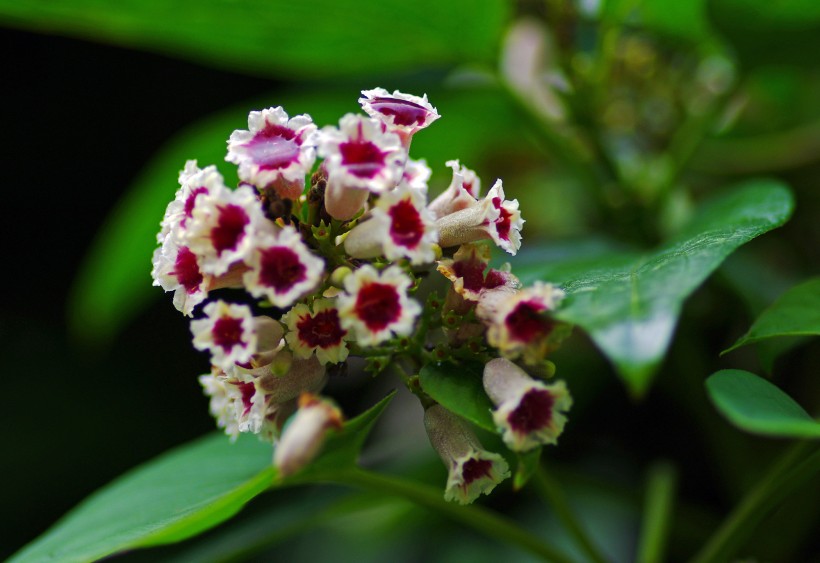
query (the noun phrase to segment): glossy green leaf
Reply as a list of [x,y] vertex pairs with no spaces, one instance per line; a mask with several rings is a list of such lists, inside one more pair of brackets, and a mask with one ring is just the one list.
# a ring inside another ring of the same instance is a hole
[[722,370],[709,377],[706,381],[708,394],[718,410],[733,424],[743,430],[754,433],[775,436],[797,438],[820,438],[820,422],[814,419],[794,400],[778,388],[763,378],[742,370]]
[[457,364],[449,363],[426,364],[419,373],[419,378],[422,389],[432,398],[450,411],[475,424],[491,432],[497,432],[491,413],[493,406],[486,394],[483,387],[483,367],[479,364]]
[[[251,499],[277,483],[276,471],[272,465],[272,447],[253,436],[241,435],[234,445],[222,434],[207,437],[171,451],[123,476],[85,500],[44,535],[21,551],[13,560],[18,562],[79,561],[95,560],[127,549],[173,543],[200,533],[231,517]],[[393,392],[369,410],[345,423],[343,430],[329,436],[318,458],[292,482],[309,482],[330,471],[354,465],[371,428],[392,398]]]
[[[150,285],[151,256],[156,245],[155,237],[166,206],[178,188],[177,177],[187,159],[198,159],[200,166],[216,163],[225,176],[227,184],[236,183],[235,166],[224,162],[226,140],[233,130],[246,126],[248,110],[282,104],[290,114],[310,113],[318,125],[335,124],[344,113],[357,110],[358,91],[323,88],[310,91],[299,91],[282,94],[210,117],[190,127],[160,149],[124,195],[101,229],[74,282],[68,314],[72,331],[79,338],[96,341],[114,337],[147,302],[162,297],[162,289]],[[445,91],[427,90],[442,116],[429,130],[417,135],[413,143],[413,157],[427,159],[434,172],[432,177],[447,185],[450,172],[443,164],[447,160],[458,157],[467,165],[481,162],[483,151],[490,146],[503,146],[518,140],[514,111],[496,91],[451,90]]]
[[708,14],[713,25],[732,45],[743,63],[750,67],[772,64],[795,64],[813,67],[820,63],[820,4],[814,0],[785,0],[773,2],[768,0],[709,0],[707,4]]
[[704,205],[681,233],[655,250],[648,253],[610,252],[558,262],[544,262],[536,248],[522,255],[521,260],[514,264],[514,271],[527,284],[539,279],[557,283],[566,290],[567,297],[557,316],[584,329],[614,364],[632,392],[638,396],[645,392],[670,343],[683,302],[736,248],[757,236],[783,224],[790,216],[793,206],[792,196],[782,184],[773,180],[755,180],[744,183]]
[[232,516],[247,502],[270,486],[275,473],[271,463],[271,447],[252,436],[243,436],[233,445],[224,434],[209,436],[171,451],[124,475],[91,496],[69,513],[44,535],[17,554],[12,560],[17,562],[76,561],[92,561],[126,549],[174,542],[196,534]]
[[97,40],[148,50],[232,70],[279,77],[285,75],[310,78],[321,76],[348,76],[354,73],[401,71],[470,62],[493,62],[510,7],[502,0],[485,1],[478,10],[470,0],[417,0],[410,2],[395,0],[358,0],[354,6],[331,0],[242,0],[183,0],[165,3],[154,0],[75,0],[67,3],[39,0],[20,2],[0,0],[0,24]]
[[540,446],[528,452],[516,454],[517,465],[513,477],[513,491],[520,491],[528,482],[538,469],[540,463],[542,448]]
[[775,337],[820,335],[820,278],[815,278],[792,288],[781,296],[759,316],[747,333],[728,349],[724,353],[748,344]]

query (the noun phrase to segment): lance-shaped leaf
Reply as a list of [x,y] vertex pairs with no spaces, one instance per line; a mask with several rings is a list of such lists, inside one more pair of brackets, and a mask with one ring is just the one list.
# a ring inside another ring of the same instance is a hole
[[742,370],[722,370],[709,377],[706,381],[708,394],[718,410],[733,424],[743,430],[754,433],[775,436],[797,438],[820,438],[820,422],[812,418],[799,404],[773,384],[758,376]]
[[252,436],[243,436],[232,445],[225,435],[212,435],[171,451],[131,471],[94,494],[70,512],[49,531],[12,558],[14,562],[45,561],[91,561],[128,549],[175,542],[203,531],[232,516],[247,502],[270,486],[275,473],[271,463],[271,447]]
[[[238,512],[248,501],[278,483],[272,462],[272,447],[249,435],[241,435],[233,445],[223,433],[206,437],[171,451],[121,477],[91,496],[70,512],[50,530],[20,551],[12,560],[16,563],[42,561],[81,562],[95,560],[129,549],[174,543],[202,532],[226,520]],[[298,482],[303,483],[321,479],[322,472],[352,467],[372,426],[392,398],[391,394],[364,413],[346,422],[341,431],[328,438],[322,452],[309,468],[299,474]]]
[[526,284],[540,279],[558,284],[566,290],[567,297],[557,316],[584,329],[613,363],[633,394],[641,395],[648,389],[653,375],[668,349],[684,300],[740,245],[784,223],[792,213],[793,199],[789,191],[780,183],[773,180],[753,180],[745,183],[705,204],[681,233],[655,250],[647,253],[615,252],[556,263],[544,262],[535,251],[525,254],[513,269]]
[[32,1],[0,3],[0,21],[3,25],[98,40],[152,51],[233,70],[278,77],[285,75],[310,78],[413,69],[470,62],[492,62],[509,12],[507,3],[500,0],[483,2],[480,10],[469,0],[413,0],[358,0],[354,5],[331,0],[242,0],[184,0],[172,2],[137,0],[110,2],[103,0],[76,0],[69,2]]
[[815,278],[790,289],[781,296],[768,308],[757,319],[746,334],[741,337],[735,344],[724,352],[725,353],[745,345],[770,338],[786,336],[805,336],[820,335],[820,278]]

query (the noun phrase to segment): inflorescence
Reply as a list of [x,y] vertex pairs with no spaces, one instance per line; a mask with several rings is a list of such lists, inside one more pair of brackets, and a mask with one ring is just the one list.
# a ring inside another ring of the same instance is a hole
[[[392,367],[425,408],[425,424],[431,442],[450,472],[444,498],[468,504],[510,475],[504,456],[484,450],[467,422],[427,396],[416,375],[424,364],[483,362],[483,388],[495,407],[492,417],[507,448],[518,453],[557,441],[572,402],[564,382],[545,383],[555,368],[546,358],[569,330],[551,316],[564,292],[546,282],[523,288],[509,267],[490,268],[490,242],[513,256],[520,249],[523,222],[517,200],[507,200],[500,179],[481,197],[481,179],[457,160],[446,162],[453,174],[448,189],[428,203],[427,191],[431,170],[424,160],[411,160],[409,150],[413,136],[441,117],[426,98],[378,89],[363,91],[359,101],[368,116],[347,114],[335,125],[318,129],[309,115],[290,116],[280,107],[250,112],[247,129],[232,132],[226,160],[238,166],[239,186],[230,190],[214,165],[203,168],[189,160],[179,175],[180,187],[163,218],[153,259],[154,284],[174,293],[173,304],[191,320],[194,347],[210,353],[212,372],[199,378],[219,427],[234,439],[241,433],[251,433],[276,444],[274,463],[283,477],[297,472],[317,455],[327,434],[343,426],[343,414],[331,400],[320,395],[331,373],[338,373],[350,355],[366,357],[366,369],[378,376]],[[222,288],[244,288],[252,306],[208,298]],[[446,285],[442,299],[434,289]]]

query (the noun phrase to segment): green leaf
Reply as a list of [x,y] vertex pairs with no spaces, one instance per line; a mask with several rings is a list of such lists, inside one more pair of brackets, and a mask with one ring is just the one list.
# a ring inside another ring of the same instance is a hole
[[420,371],[419,378],[422,389],[432,398],[450,411],[475,424],[493,433],[497,432],[491,413],[493,406],[486,394],[483,387],[483,367],[479,364],[458,364],[448,362],[425,365]]
[[321,455],[305,469],[295,475],[293,479],[298,482],[302,482],[306,480],[319,479],[328,472],[332,473],[342,468],[355,466],[364,443],[376,421],[393,398],[396,392],[392,392],[368,410],[345,423],[341,431],[330,434],[323,446]]
[[794,438],[820,438],[820,422],[816,421],[798,404],[790,397],[778,388],[764,379],[743,370],[722,370],[709,377],[706,381],[708,394],[718,410],[733,424],[743,430],[753,433],[774,436]]
[[332,0],[242,0],[182,0],[169,3],[152,0],[126,0],[112,3],[104,0],[77,0],[68,3],[39,0],[20,2],[0,0],[0,24],[33,30],[99,40],[160,53],[232,70],[279,77],[286,75],[313,79],[324,76],[347,77],[354,73],[393,72],[470,62],[493,62],[508,13],[508,3],[501,0],[484,1],[479,10],[471,0],[416,0],[412,2],[397,0],[359,0],[352,6]]
[[[216,162],[229,184],[236,182],[235,166],[224,162],[226,140],[234,129],[246,127],[248,110],[282,104],[290,114],[310,113],[318,125],[335,124],[344,113],[356,110],[357,91],[319,88],[311,91],[293,91],[223,112],[191,126],[161,148],[126,192],[99,232],[74,281],[69,306],[70,327],[75,337],[94,342],[112,338],[149,302],[162,296],[161,288],[151,287],[150,266],[160,219],[178,187],[177,177],[187,159],[197,159],[202,167]],[[501,146],[516,142],[518,134],[513,110],[496,91],[452,90],[444,91],[428,90],[434,104],[445,118],[436,122],[431,129],[417,136],[413,143],[413,158],[427,158],[436,178],[443,177],[445,160],[459,158],[467,165],[480,162],[489,142]],[[476,139],[487,139],[482,144]]]
[[209,436],[173,450],[124,475],[91,496],[69,513],[44,535],[18,553],[12,560],[17,562],[72,561],[92,561],[127,549],[175,542],[203,531],[227,519],[240,510],[244,504],[270,486],[274,477],[270,445],[262,443],[253,436],[243,436],[233,445],[224,434]]
[[[241,435],[233,445],[224,434],[209,436],[171,451],[123,476],[85,500],[44,535],[21,551],[13,560],[18,562],[39,561],[83,561],[94,560],[128,549],[173,543],[200,533],[233,516],[244,504],[276,483],[276,472],[272,465],[272,447],[253,436]],[[341,431],[329,437],[318,458],[298,476],[298,482],[309,482],[327,472],[353,466],[373,424],[393,397],[393,392],[369,410],[345,423]]]
[[785,222],[792,212],[793,200],[787,188],[777,181],[763,179],[746,182],[704,205],[680,234],[654,251],[640,254],[629,251],[600,254],[597,259],[589,256],[557,263],[544,262],[537,250],[524,253],[513,269],[525,284],[540,279],[557,283],[566,290],[567,298],[555,316],[584,329],[613,363],[633,394],[641,395],[648,389],[653,375],[668,349],[683,302],[737,247]]
[[747,333],[738,340],[734,345],[723,352],[728,352],[745,345],[774,337],[793,336],[805,336],[820,335],[820,278],[815,278],[790,289],[779,298],[759,316]]
[[820,4],[814,0],[787,0],[774,2],[767,0],[710,0],[707,4],[708,14],[714,27],[732,44],[742,62],[749,67],[773,64],[795,64],[814,68],[820,61]]
[[538,469],[540,462],[542,448],[540,446],[528,452],[516,454],[517,464],[513,480],[513,490],[518,491],[523,488]]

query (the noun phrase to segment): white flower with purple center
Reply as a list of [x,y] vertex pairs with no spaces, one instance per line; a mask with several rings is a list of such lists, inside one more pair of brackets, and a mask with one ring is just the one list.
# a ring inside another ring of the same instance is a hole
[[246,186],[242,186],[234,191],[225,189],[212,192],[206,196],[196,198],[191,217],[182,240],[199,257],[203,272],[218,275],[225,273],[234,263],[245,260],[253,247],[255,231],[265,228],[272,223],[263,215],[260,202],[254,190]]
[[381,194],[371,214],[371,218],[352,229],[345,239],[344,246],[347,253],[354,258],[370,258],[383,255],[392,261],[407,257],[414,265],[432,262],[435,258],[434,244],[439,240],[432,215],[425,207],[424,195],[402,183],[397,189]]
[[487,198],[499,212],[497,218],[489,223],[488,233],[495,243],[501,248],[514,256],[521,247],[521,230],[525,221],[521,218],[518,200],[506,200],[501,180],[498,179],[488,193]]
[[370,90],[363,90],[359,102],[366,113],[385,124],[389,130],[395,131],[401,136],[405,146],[409,146],[410,139],[415,132],[428,126],[440,116],[435,108],[428,102],[426,94],[421,97],[402,93],[396,89],[392,94],[383,88],[377,88]]
[[291,226],[286,226],[273,232],[265,232],[258,235],[256,246],[250,254],[248,261],[249,269],[243,278],[246,289],[255,297],[268,299],[274,306],[282,308],[288,307],[305,294],[311,291],[320,283],[324,270],[324,261],[312,253],[302,239],[300,234]]
[[[555,309],[558,303],[564,296],[564,292],[550,284],[536,281],[533,286],[510,294],[498,292],[499,298],[487,309],[491,312],[484,314],[479,311],[480,316],[485,316],[489,322],[487,341],[507,357],[516,357],[522,353],[528,362],[536,362],[543,358],[548,350],[550,336],[557,323],[547,314]],[[480,301],[480,309],[484,307]]]
[[558,436],[562,433],[567,419],[565,413],[572,407],[572,400],[563,381],[547,384],[530,378],[522,369],[506,359],[499,358],[489,361],[484,369],[483,384],[488,396],[497,407],[493,413],[495,424],[502,433],[503,441],[514,451],[527,451],[541,445],[556,444]]
[[485,244],[463,244],[452,258],[439,260],[437,270],[453,282],[453,289],[466,300],[477,301],[483,291],[495,289],[502,286],[517,288],[519,284],[518,278],[508,271],[490,268],[488,272],[485,274],[490,258],[490,250]]
[[309,115],[301,115],[290,118],[281,106],[260,111],[251,111],[248,118],[248,130],[235,130],[228,141],[228,153],[225,160],[239,165],[238,172],[240,179],[260,187],[274,185],[281,198],[297,199],[304,188],[305,176],[310,172],[316,157],[316,153],[312,135],[317,129]]
[[305,304],[301,303],[294,306],[282,319],[289,329],[286,339],[290,348],[296,357],[303,358],[309,357],[315,352],[317,358],[322,364],[342,362],[348,357],[348,350],[345,342],[348,333],[342,326],[338,311],[333,300],[327,299],[318,299],[313,303],[312,310]]
[[425,411],[424,422],[431,443],[448,470],[448,478],[444,496],[445,500],[465,504],[471,503],[482,494],[488,494],[501,482],[510,476],[509,466],[502,456],[484,449],[473,432],[462,419],[438,405],[434,405]]
[[426,197],[428,190],[428,182],[433,172],[427,164],[425,159],[416,160],[408,158],[405,164],[402,181],[404,183],[412,189],[418,191]]
[[174,291],[173,303],[175,308],[187,316],[191,316],[194,308],[207,297],[210,277],[202,273],[197,257],[187,246],[179,246],[170,235],[165,240],[162,246],[156,249],[153,256],[153,268],[151,274],[154,280],[153,285],[162,287],[165,292]]
[[220,300],[209,303],[204,309],[205,317],[191,322],[191,330],[194,336],[193,343],[195,348],[199,350],[208,350],[211,354],[211,363],[225,370],[229,370],[236,364],[247,364],[257,351],[258,338],[254,318],[249,307],[237,304],[230,304]]
[[415,320],[421,311],[421,306],[406,295],[412,283],[408,276],[397,266],[392,266],[381,272],[369,265],[364,265],[344,278],[344,292],[338,296],[339,313],[343,329],[353,331],[357,342],[364,346],[373,346],[390,339],[394,335],[409,335],[412,331]]
[[209,166],[204,169],[198,168],[196,160],[188,160],[179,175],[180,188],[175,195],[175,199],[168,204],[161,225],[160,231],[157,235],[157,241],[162,244],[169,234],[173,234],[175,238],[179,239],[192,215],[196,200],[199,196],[209,194],[215,191],[226,189],[223,178],[214,166]]
[[325,159],[329,185],[368,190],[374,193],[380,193],[393,188],[401,180],[407,155],[397,135],[383,131],[379,122],[359,115],[347,114],[339,121],[339,128],[329,127],[323,128],[317,137],[319,155]]

